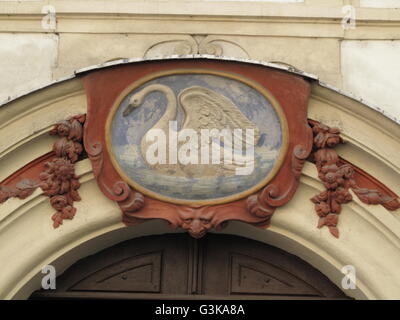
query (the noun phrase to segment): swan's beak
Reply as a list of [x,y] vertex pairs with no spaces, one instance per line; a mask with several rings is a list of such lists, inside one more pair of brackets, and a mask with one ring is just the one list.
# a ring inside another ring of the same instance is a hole
[[127,107],[123,112],[123,116],[125,117],[129,115],[133,110],[136,106],[137,108],[137,104],[133,103],[133,99],[132,98],[129,102],[129,103]]
[[123,117],[125,117],[129,115],[133,109],[133,107],[130,103],[127,108],[123,111]]

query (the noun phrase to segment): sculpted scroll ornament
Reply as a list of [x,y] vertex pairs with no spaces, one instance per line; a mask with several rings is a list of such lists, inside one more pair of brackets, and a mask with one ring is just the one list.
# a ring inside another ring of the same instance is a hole
[[[144,206],[144,197],[141,193],[133,191],[126,182],[119,180],[109,187],[109,181],[104,178],[103,171],[104,155],[102,142],[96,141],[93,143],[85,142],[85,149],[91,162],[92,162],[93,172],[99,186],[105,195],[110,199],[118,203],[123,213],[129,216]],[[132,224],[136,224],[139,220],[132,217]]]
[[198,36],[182,36],[174,38],[169,38],[154,44],[149,47],[143,55],[147,58],[174,55],[182,55],[201,54],[219,56],[227,56],[239,58],[250,58],[249,54],[243,47],[229,39],[212,35],[204,36],[196,35]]
[[310,145],[306,146],[296,145],[291,156],[291,167],[292,175],[289,174],[290,180],[286,185],[268,184],[259,194],[252,195],[247,198],[247,207],[250,213],[257,217],[264,218],[264,224],[269,225],[273,214],[276,208],[285,204],[292,198],[296,190],[304,164],[309,155],[311,150]]
[[319,217],[318,228],[325,226],[329,228],[330,233],[337,238],[339,237],[339,231],[337,226],[339,214],[341,213],[342,205],[352,201],[351,189],[361,201],[367,204],[380,204],[389,210],[395,210],[400,208],[400,202],[398,198],[390,196],[378,190],[372,190],[358,186],[355,179],[355,168],[341,159],[333,148],[339,144],[344,143],[343,139],[341,138],[339,129],[335,128],[331,128],[316,121],[309,120],[310,125],[313,129],[314,139],[314,149],[313,156],[318,172],[318,176],[325,186],[326,190],[315,196],[311,200],[315,205],[316,212]]

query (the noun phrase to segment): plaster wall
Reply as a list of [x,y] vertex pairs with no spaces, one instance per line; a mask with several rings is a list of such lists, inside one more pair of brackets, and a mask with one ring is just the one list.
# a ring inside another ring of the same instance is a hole
[[360,0],[360,6],[363,7],[382,8],[400,8],[400,4],[399,1],[395,0],[378,0],[380,1],[374,0]]
[[400,41],[343,41],[341,45],[341,57],[342,61],[341,68],[342,77],[343,81],[342,86],[345,91],[353,93],[378,106],[399,118],[400,112],[400,106],[398,102],[400,99]]
[[[0,68],[5,75],[0,79],[0,101],[9,100],[51,81],[70,75],[77,69],[119,58],[137,58],[176,54],[203,53],[283,63],[316,75],[324,82],[360,97],[388,112],[394,117],[400,118],[400,109],[397,103],[400,93],[399,25],[400,12],[395,9],[397,1],[342,0],[268,1],[115,1],[92,0],[83,2],[74,0],[64,1],[44,1],[0,2]],[[353,6],[356,20],[355,28],[342,28],[342,20],[349,13],[342,8],[347,5]]]

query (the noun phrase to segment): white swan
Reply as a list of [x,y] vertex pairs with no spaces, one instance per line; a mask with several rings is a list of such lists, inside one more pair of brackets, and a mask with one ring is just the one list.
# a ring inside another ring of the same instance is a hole
[[[216,92],[206,88],[198,86],[194,86],[182,90],[178,96],[178,100],[185,114],[185,119],[181,130],[186,129],[192,129],[196,131],[199,137],[201,129],[229,129],[233,132],[234,129],[242,129],[244,134],[246,129],[254,129],[254,145],[256,145],[259,139],[259,131],[256,125],[244,116],[238,107],[228,98]],[[169,121],[176,120],[177,115],[178,103],[175,95],[171,88],[165,85],[159,84],[151,84],[134,94],[130,99],[128,107],[123,111],[123,116],[128,116],[135,108],[140,106],[147,95],[152,92],[158,91],[164,93],[167,99],[167,106],[165,112],[152,128],[162,130],[168,138],[169,126]],[[245,164],[236,163],[225,165],[222,158],[220,164],[212,164],[206,165],[196,164],[180,165],[163,164],[149,165],[155,169],[170,174],[198,177],[221,175],[231,175],[235,174],[234,169]],[[144,135],[141,141],[141,151],[144,159],[148,148],[153,142],[146,142],[146,135]],[[240,135],[238,138],[245,141]],[[167,138],[167,150],[169,147]]]

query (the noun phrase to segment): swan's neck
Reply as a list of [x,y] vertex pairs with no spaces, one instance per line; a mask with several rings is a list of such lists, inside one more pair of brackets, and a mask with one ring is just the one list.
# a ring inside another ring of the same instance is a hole
[[[154,84],[146,87],[143,91],[143,97],[151,92],[158,91],[165,94],[167,101],[167,106],[165,111],[163,115],[152,128],[163,129],[168,130],[169,121],[176,119],[177,109],[177,100],[174,93],[171,88],[167,86],[159,84]],[[167,131],[164,132],[167,134]]]

